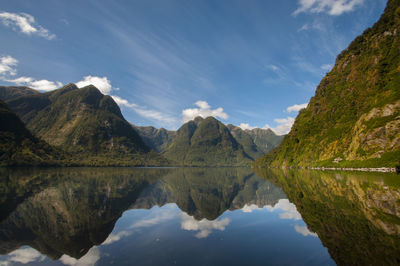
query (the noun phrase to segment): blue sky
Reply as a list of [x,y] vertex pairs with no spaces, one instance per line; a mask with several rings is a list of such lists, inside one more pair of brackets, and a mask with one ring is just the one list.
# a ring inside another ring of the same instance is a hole
[[127,120],[135,124],[176,129],[185,121],[197,115],[213,115],[226,124],[231,123],[244,127],[270,127],[280,134],[287,133],[296,116],[298,109],[304,106],[314,94],[316,88],[322,78],[334,64],[336,56],[358,35],[378,20],[386,4],[386,0],[245,0],[225,0],[201,1],[197,0],[89,1],[14,0],[0,2],[0,73],[1,85],[26,85],[43,91],[53,89],[71,82],[83,86],[92,82],[105,93],[113,96]]

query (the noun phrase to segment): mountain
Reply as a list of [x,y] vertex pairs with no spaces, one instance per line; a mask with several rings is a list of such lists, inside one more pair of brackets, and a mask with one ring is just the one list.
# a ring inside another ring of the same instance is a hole
[[244,130],[240,127],[229,124],[227,126],[233,136],[243,147],[245,152],[249,155],[255,160],[279,145],[281,142],[284,136],[279,136],[274,133],[271,129],[263,129],[257,128],[250,130]]
[[157,129],[151,126],[144,126],[144,127],[132,125],[134,128],[138,133],[146,145],[152,149],[157,152],[164,152],[172,142],[176,136],[176,131],[172,131],[164,129],[164,128]]
[[[231,124],[225,125],[237,143],[241,145],[245,153],[254,160],[260,157],[267,152],[278,146],[283,138],[283,136],[279,136],[269,129],[260,129],[258,128],[250,130],[245,130]],[[177,131],[172,131],[162,128],[158,129],[151,126],[140,126],[132,125],[143,140],[145,144],[155,151],[161,153],[166,153],[171,144],[174,143],[178,135]],[[190,138],[188,137],[182,137],[182,134],[187,134],[183,131],[192,132],[188,135],[193,134],[194,128],[190,129],[193,125],[189,124],[184,127],[182,127],[180,138]],[[195,119],[195,124],[203,120],[203,118],[199,117]],[[178,145],[186,145],[187,141],[178,140],[181,144]]]
[[246,154],[242,146],[234,138],[227,127],[219,121],[213,117],[204,118],[198,117],[193,120],[186,123],[179,128],[173,141],[164,154],[166,158],[180,165],[191,166],[235,166],[248,165],[251,161],[251,157]]
[[270,129],[265,129],[255,128],[251,130],[246,130],[246,134],[247,132],[252,138],[254,142],[260,150],[264,153],[266,153],[270,151],[279,146],[282,141],[284,137],[284,135],[277,135]]
[[12,166],[35,165],[48,165],[57,164],[58,160],[63,159],[63,156],[61,152],[53,148],[45,142],[34,137],[25,126],[15,113],[12,112],[4,102],[0,100],[0,166]]
[[[124,118],[118,106],[110,96],[104,95],[95,87],[91,85],[80,89],[73,84],[69,84],[59,89],[45,93],[26,94],[7,102],[11,109],[25,122],[27,127],[31,132],[51,145],[61,148],[71,154],[74,160],[78,160],[80,164],[93,165],[158,165],[167,164],[166,160],[148,148],[138,134]],[[20,91],[20,87],[14,90]]]
[[0,99],[4,100],[2,101],[7,101],[26,95],[36,95],[40,94],[39,92],[30,88],[21,86],[0,86]]
[[307,108],[300,111],[290,132],[284,139],[280,147],[258,160],[256,165],[285,166],[311,166],[392,167],[399,163],[400,153],[400,0],[389,0],[386,9],[377,23],[358,37],[338,56],[334,67],[322,80],[310,101]]

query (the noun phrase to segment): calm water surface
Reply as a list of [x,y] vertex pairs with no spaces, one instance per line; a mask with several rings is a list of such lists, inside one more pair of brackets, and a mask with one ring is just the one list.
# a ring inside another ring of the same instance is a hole
[[251,169],[224,168],[133,169],[127,168],[62,168],[56,169],[0,169],[0,265],[42,264],[47,265],[281,265],[341,265],[354,264],[387,265],[400,263],[400,176],[389,174],[352,173],[305,171],[266,171],[255,174]]

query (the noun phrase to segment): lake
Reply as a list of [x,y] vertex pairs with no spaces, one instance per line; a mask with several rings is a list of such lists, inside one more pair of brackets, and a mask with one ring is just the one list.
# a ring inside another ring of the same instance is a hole
[[298,170],[258,170],[256,174],[249,168],[56,168],[52,169],[25,168],[21,169],[0,169],[0,265],[248,265],[387,265],[400,264],[400,176],[395,174],[379,173],[330,172]]

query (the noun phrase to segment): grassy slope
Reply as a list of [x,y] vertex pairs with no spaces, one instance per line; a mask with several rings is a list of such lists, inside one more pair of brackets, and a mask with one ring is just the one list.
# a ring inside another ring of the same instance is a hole
[[[390,106],[400,102],[400,0],[389,0],[387,7],[381,18],[372,28],[368,29],[351,43],[349,47],[340,54],[332,71],[323,78],[307,108],[300,112],[290,132],[283,141],[280,147],[258,160],[256,164],[262,166],[268,165],[275,166],[343,166],[366,167],[396,166],[400,157],[400,108],[391,108],[393,112],[388,115],[384,114]],[[342,158],[341,162],[337,164],[332,161],[336,158]],[[376,114],[367,119],[366,114],[372,114]]]
[[106,96],[93,86],[88,86],[79,90],[74,84],[68,84],[62,88],[51,92],[40,94],[26,95],[13,99],[8,102],[10,106],[27,125],[28,129],[34,134],[50,144],[68,152],[71,156],[65,160],[64,164],[73,164],[97,166],[109,166],[164,165],[169,164],[166,160],[148,148],[134,129],[123,117],[118,106],[110,96]]
[[58,164],[58,161],[64,158],[63,153],[58,150],[53,148],[45,142],[33,136],[18,117],[10,110],[4,102],[0,100],[0,166],[13,166],[36,165],[51,165]]

